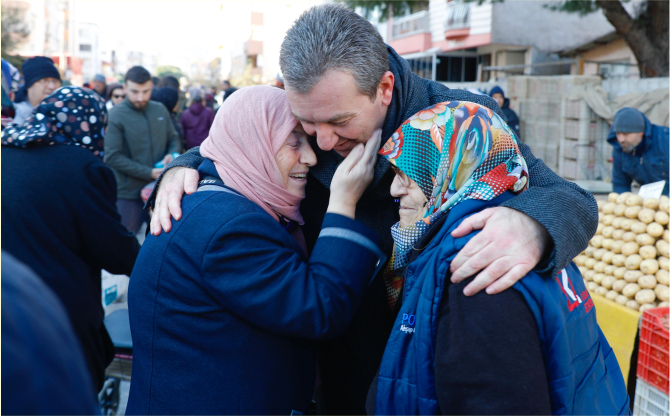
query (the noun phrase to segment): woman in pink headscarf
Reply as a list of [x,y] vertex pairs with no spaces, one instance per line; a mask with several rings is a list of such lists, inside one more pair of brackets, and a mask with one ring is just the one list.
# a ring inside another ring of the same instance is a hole
[[147,238],[133,270],[129,291],[129,305],[134,357],[133,374],[127,414],[287,414],[306,411],[312,396],[315,378],[315,358],[312,340],[338,335],[346,329],[378,264],[384,264],[375,233],[354,219],[355,205],[372,178],[379,136],[354,149],[338,168],[331,184],[331,200],[317,243],[308,259],[300,227],[303,221],[299,211],[310,167],[317,161],[300,123],[293,117],[284,91],[273,87],[248,87],[231,96],[217,113],[209,135],[200,150],[207,159],[200,167],[201,182],[198,191],[184,198],[182,219],[173,222],[173,232]]

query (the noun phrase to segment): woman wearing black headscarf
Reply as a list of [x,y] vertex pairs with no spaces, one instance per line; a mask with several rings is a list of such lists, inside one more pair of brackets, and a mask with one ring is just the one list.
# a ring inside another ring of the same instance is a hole
[[176,110],[179,102],[179,91],[171,87],[163,87],[152,93],[151,99],[155,101],[161,102],[167,109],[170,114],[170,117],[174,126],[180,137],[183,141],[183,134],[178,118]]
[[115,274],[130,274],[140,247],[133,234],[122,225],[116,207],[116,183],[112,171],[103,164],[104,133],[107,122],[107,112],[103,102],[93,91],[79,87],[62,87],[44,99],[24,124],[10,126],[2,132],[2,219],[1,242],[3,249],[31,267],[59,297],[66,309],[83,348],[96,391],[100,390],[104,380],[104,371],[113,358],[114,351],[112,343],[103,323],[104,314],[101,302],[101,268]]

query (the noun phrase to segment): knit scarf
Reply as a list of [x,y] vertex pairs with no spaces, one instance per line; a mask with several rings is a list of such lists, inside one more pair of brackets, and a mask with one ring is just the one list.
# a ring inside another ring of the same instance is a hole
[[420,187],[428,201],[425,217],[409,227],[400,227],[400,223],[395,224],[391,231],[394,242],[393,261],[388,264],[385,275],[390,307],[394,308],[403,282],[411,251],[417,242],[439,218],[460,202],[470,199],[490,200],[508,190],[518,194],[526,189],[528,184],[528,170],[512,131],[498,114],[485,107],[471,102],[451,101],[433,105],[411,116],[395,131],[379,153]]

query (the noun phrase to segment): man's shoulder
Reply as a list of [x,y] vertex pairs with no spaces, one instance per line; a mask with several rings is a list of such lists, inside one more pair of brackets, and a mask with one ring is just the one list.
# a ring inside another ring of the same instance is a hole
[[108,114],[110,122],[115,121],[120,121],[128,117],[132,116],[133,111],[125,101],[119,104],[114,106],[109,110]]

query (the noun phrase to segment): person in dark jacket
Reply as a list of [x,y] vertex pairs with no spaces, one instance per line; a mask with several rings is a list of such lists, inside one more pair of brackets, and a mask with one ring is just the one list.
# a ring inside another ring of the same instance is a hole
[[224,80],[222,84],[222,88],[224,92],[223,101],[230,97],[233,93],[237,91],[237,88],[233,87],[228,80]]
[[652,124],[644,114],[636,109],[627,107],[618,111],[615,116],[607,140],[613,147],[612,155],[613,159],[612,178],[613,191],[618,193],[631,192],[631,184],[634,179],[639,185],[643,185],[660,181],[665,181],[663,194],[668,195],[670,182],[668,176],[670,155],[669,151],[670,135],[669,128]]
[[94,91],[105,101],[107,100],[108,92],[108,87],[105,76],[101,74],[96,74],[93,79],[92,83]]
[[207,138],[214,119],[214,112],[209,108],[203,105],[203,99],[200,95],[196,95],[193,99],[190,107],[182,115],[180,122],[182,128],[187,149],[199,146]]
[[521,141],[520,128],[520,122],[518,116],[514,110],[509,107],[510,103],[509,99],[505,97],[504,92],[501,87],[496,86],[491,89],[489,95],[497,102],[506,118],[508,126],[512,128],[513,132],[516,136],[518,141]]
[[2,393],[3,414],[16,415],[99,414],[100,410],[81,346],[76,337],[65,308],[51,289],[30,269],[3,250],[2,255],[2,379],[3,386]]
[[101,302],[101,269],[114,274],[130,274],[139,250],[139,244],[135,236],[122,225],[116,207],[116,185],[113,173],[102,161],[107,113],[103,102],[95,92],[79,87],[62,87],[51,94],[36,109],[34,115],[21,126],[10,126],[2,133],[2,225],[1,236],[3,249],[31,267],[58,296],[65,307],[85,354],[96,392],[100,389],[104,380],[104,371],[113,358],[114,348],[103,323],[104,314]]
[[[594,306],[577,267],[572,263],[557,276],[548,279],[532,272],[514,285],[514,289],[493,295],[481,293],[469,298],[461,292],[465,282],[450,283],[449,264],[466,243],[477,234],[455,239],[451,234],[466,217],[515,197],[528,189],[528,170],[511,129],[499,116],[483,106],[466,102],[452,101],[438,104],[420,112],[397,130],[380,151],[392,164],[396,173],[390,193],[400,200],[399,222],[392,227],[394,246],[393,257],[384,274],[385,279],[401,283],[401,305],[376,378],[368,396],[368,414],[579,414],[630,415],[630,405],[624,380],[615,356],[597,323]],[[427,120],[430,113],[435,115],[428,123],[413,123],[412,120]],[[436,136],[434,131],[445,131],[444,135]]]
[[62,84],[61,77],[51,58],[43,56],[38,56],[27,59],[21,66],[24,80],[24,85],[16,92],[14,104],[16,113],[13,122],[18,125],[23,124],[31,115],[36,106]]
[[201,147],[206,160],[199,169],[203,178],[198,192],[184,199],[184,217],[174,223],[173,233],[147,237],[130,279],[129,309],[133,346],[133,376],[126,414],[286,414],[307,412],[315,384],[316,358],[311,340],[340,334],[348,325],[377,266],[384,262],[375,233],[355,219],[355,205],[372,177],[379,136],[342,163],[332,179],[333,198],[322,227],[321,236],[308,259],[300,225],[303,221],[298,208],[304,194],[307,173],[317,160],[302,129],[292,115],[285,92],[269,86],[256,86],[243,89],[227,100],[218,113],[210,136]]
[[171,87],[162,87],[152,93],[152,100],[157,101],[163,104],[169,112],[172,123],[179,136],[183,140],[183,134],[178,117],[177,112],[179,101],[179,91]]
[[[412,73],[408,63],[383,42],[377,30],[366,20],[347,8],[336,4],[326,4],[314,7],[302,15],[287,33],[282,45],[280,64],[291,108],[309,135],[316,135],[317,165],[310,172],[301,209],[305,222],[304,231],[308,249],[312,248],[317,240],[330,198],[330,186],[334,171],[340,162],[357,143],[366,143],[375,129],[381,127],[386,140],[404,122],[419,111],[433,104],[458,100],[479,103],[505,118],[500,108],[491,97],[448,88],[442,84],[421,78]],[[488,286],[487,293],[496,293],[513,284],[532,269],[546,276],[554,276],[587,246],[597,227],[597,206],[591,194],[559,177],[531,153],[528,146],[518,143],[530,173],[530,189],[519,196],[466,219],[457,231],[460,236],[483,227],[482,231],[451,263],[453,277],[458,283],[471,275],[478,275],[464,290],[471,295]],[[397,311],[390,308],[387,299],[389,289],[382,279],[374,279],[351,325],[343,336],[321,342],[319,362],[323,412],[334,414],[364,414],[368,388],[379,366]],[[394,175],[387,161],[379,159],[375,168],[375,177],[359,203],[359,219],[379,234],[385,254],[390,255],[394,244],[389,228],[398,221],[398,204],[389,192]],[[179,201],[185,190],[195,192],[198,176],[195,170],[180,168],[168,171],[157,190],[151,227],[154,234],[170,230],[170,212],[180,218]],[[167,167],[197,167],[203,160],[193,148]],[[567,202],[556,205],[556,199]]]

